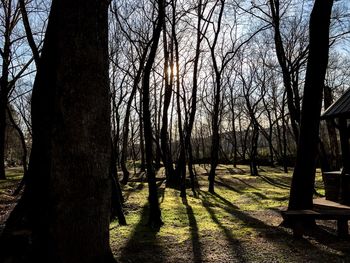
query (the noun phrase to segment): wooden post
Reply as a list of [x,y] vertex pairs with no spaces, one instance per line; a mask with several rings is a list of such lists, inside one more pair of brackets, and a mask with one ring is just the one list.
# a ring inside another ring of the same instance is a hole
[[348,220],[346,219],[338,219],[337,222],[337,233],[339,237],[344,237],[348,236]]
[[342,156],[343,169],[340,178],[340,202],[343,204],[349,203],[349,201],[347,195],[349,195],[347,192],[346,180],[345,176],[350,174],[350,161],[349,142],[349,138],[347,128],[347,120],[343,118],[339,118],[339,127],[340,137]]

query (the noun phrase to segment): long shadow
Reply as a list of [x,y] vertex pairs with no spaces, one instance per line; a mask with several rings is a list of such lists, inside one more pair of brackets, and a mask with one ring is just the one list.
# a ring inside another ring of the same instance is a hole
[[[236,192],[240,194],[245,194],[249,196],[255,201],[260,202],[261,198],[263,200],[267,200],[269,199],[277,201],[284,201],[288,199],[288,197],[287,196],[283,197],[269,197],[266,195],[260,192],[261,190],[248,183],[241,179],[237,178],[232,179],[237,180],[251,189],[257,190],[255,191],[250,191],[249,194],[241,190],[245,188],[244,187],[241,189],[240,188],[229,185],[230,181],[220,178],[215,181],[216,185],[222,186],[228,189]],[[263,176],[259,176],[265,181],[268,180]],[[257,198],[250,196],[254,194]],[[278,186],[276,187],[283,188],[279,186]],[[290,189],[288,188],[290,187],[286,188],[284,189]],[[272,183],[270,181],[269,184],[270,184]],[[272,184],[273,186],[277,186],[275,185]]]
[[[127,201],[130,195],[133,193],[143,190],[147,182],[143,182],[142,178],[141,180],[133,180],[127,183],[127,185],[131,188],[125,189],[125,186],[122,186],[123,192],[123,196],[125,201]],[[160,187],[163,183],[166,180],[162,178],[158,178],[157,183],[157,188],[160,189]],[[163,193],[162,194],[161,196],[163,200],[164,198],[164,191],[158,190]]]
[[235,258],[239,260],[238,261],[243,263],[248,262],[246,258],[245,257],[245,250],[238,239],[236,239],[228,228],[223,225],[217,217],[213,209],[213,205],[203,193],[207,193],[205,192],[200,192],[198,196],[202,197],[202,201],[203,205],[208,212],[211,218],[224,233],[228,242],[229,242],[231,247],[235,254]]
[[182,202],[185,206],[186,208],[186,212],[188,216],[190,229],[191,233],[192,248],[193,252],[193,256],[194,262],[202,262],[202,250],[201,245],[199,239],[199,231],[196,219],[194,215],[192,207],[188,204],[188,202],[186,198],[182,198]]
[[234,177],[233,179],[238,181],[242,183],[250,188],[257,190],[260,190],[254,186],[250,184],[249,184],[243,180],[239,178]]
[[215,180],[215,184],[221,186],[222,186],[232,191],[236,192],[240,194],[243,194],[243,192],[239,189],[230,185],[229,185],[221,180],[219,181],[220,180]]
[[[230,174],[244,174],[247,172],[242,169],[237,167],[235,168],[227,168],[227,170],[228,170]],[[238,173],[237,171],[238,169]]]
[[[238,193],[242,195],[246,195],[248,196],[255,201],[260,203],[261,198],[262,199],[264,200],[271,199],[268,197],[266,195],[259,192],[250,192],[248,193],[241,190],[237,188],[232,186],[220,179],[220,182],[219,180],[215,180],[216,185],[224,187],[230,190]],[[281,201],[281,198],[271,198],[272,199],[274,200]],[[258,191],[260,190],[252,186],[252,188],[257,190]],[[257,198],[252,196],[253,195],[257,196]],[[248,183],[247,185],[249,185]],[[284,200],[283,198],[282,200]]]
[[122,185],[122,189],[124,200],[125,201],[127,201],[130,195],[133,193],[143,190],[143,189],[146,183],[140,182],[138,184],[135,182],[130,182],[129,184],[128,182],[129,189],[125,189],[124,185],[123,187]]
[[260,175],[259,177],[264,181],[273,186],[278,187],[284,189],[289,189],[290,187],[290,185],[284,183],[266,176]]
[[135,227],[128,241],[125,246],[120,249],[120,255],[118,258],[118,262],[123,262],[127,263],[131,262],[135,262],[147,263],[145,262],[160,263],[166,261],[166,257],[162,246],[157,239],[157,234],[158,230],[150,228],[147,224],[148,217],[149,211],[149,206],[144,206],[141,214],[141,218],[139,222]]
[[[313,249],[319,251],[324,256],[328,256],[335,257],[330,251],[325,251],[316,246],[305,239],[300,239],[296,240],[284,229],[268,225],[262,221],[254,217],[253,217],[242,211],[239,208],[223,197],[216,193],[212,194],[205,192],[201,192],[204,201],[203,203],[207,210],[210,209],[210,205],[212,205],[208,197],[209,195],[225,205],[222,209],[240,220],[257,231],[264,235],[267,239],[281,247],[285,246],[290,247],[294,250],[294,245],[296,242],[301,245],[307,249]],[[331,245],[335,240],[333,235],[326,231],[321,232],[321,231],[310,230],[305,233],[313,237],[322,244],[339,249],[339,248]],[[287,239],[287,242],[280,243],[276,238],[278,236],[282,238]],[[349,257],[349,249],[343,249],[342,252],[348,254],[345,256]]]

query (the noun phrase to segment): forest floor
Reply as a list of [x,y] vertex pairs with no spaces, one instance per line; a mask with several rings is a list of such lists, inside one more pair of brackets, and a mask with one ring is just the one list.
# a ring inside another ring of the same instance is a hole
[[[186,199],[182,199],[177,190],[165,188],[164,173],[163,168],[157,173],[162,216],[164,224],[159,231],[152,230],[146,225],[148,213],[147,199],[148,191],[145,174],[132,175],[130,181],[123,189],[127,226],[119,226],[117,220],[111,223],[111,247],[119,263],[193,263],[208,262],[212,263],[255,262],[350,262],[350,238],[340,238],[336,236],[336,221],[318,221],[319,229],[306,233],[302,239],[293,238],[291,230],[280,226],[281,220],[280,211],[286,209],[288,201],[291,173],[286,174],[279,168],[260,167],[260,177],[251,177],[247,166],[241,166],[234,168],[230,165],[219,165],[217,171],[215,195],[207,192],[207,177],[209,166],[197,165],[196,170],[200,188],[196,197],[188,190]],[[11,195],[21,177],[21,170],[17,168],[12,168],[7,171],[8,180],[0,182],[0,230],[17,199]],[[316,173],[316,188],[319,193],[323,193],[323,185],[320,173]]]

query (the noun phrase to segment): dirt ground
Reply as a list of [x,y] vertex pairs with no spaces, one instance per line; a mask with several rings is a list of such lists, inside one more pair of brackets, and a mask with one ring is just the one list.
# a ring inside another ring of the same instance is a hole
[[[158,174],[159,193],[164,226],[158,231],[150,229],[146,224],[148,215],[147,198],[147,186],[145,175],[134,175],[127,185],[123,187],[123,194],[125,198],[125,212],[128,226],[119,226],[117,221],[111,222],[111,246],[117,260],[121,263],[150,263],[163,262],[175,263],[179,262],[190,263],[208,262],[212,263],[251,262],[350,262],[350,239],[336,237],[336,223],[332,221],[318,221],[318,228],[307,232],[302,239],[295,239],[289,229],[279,226],[282,220],[279,212],[287,207],[291,174],[284,174],[280,168],[261,167],[259,171],[261,176],[253,177],[249,175],[248,167],[242,166],[235,168],[229,165],[220,165],[217,171],[215,195],[207,192],[207,175],[209,167],[196,165],[196,170],[200,188],[196,197],[189,189],[187,199],[181,199],[177,190],[165,188],[164,171],[160,170]],[[17,199],[11,195],[20,179],[20,169],[13,168],[8,171],[9,179],[5,181],[0,181],[0,227],[2,227],[10,211]],[[317,192],[323,193],[321,176],[317,173]]]

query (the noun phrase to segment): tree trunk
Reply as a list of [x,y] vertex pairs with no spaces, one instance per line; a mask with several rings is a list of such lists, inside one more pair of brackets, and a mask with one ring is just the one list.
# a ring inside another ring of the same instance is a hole
[[286,114],[285,113],[285,106],[284,104],[286,93],[284,93],[282,102],[283,102],[281,114],[282,118],[282,147],[283,164],[284,172],[287,173],[288,173],[287,150],[287,130],[286,125],[287,127],[288,123],[285,119]]
[[114,150],[113,140],[111,140],[111,155],[110,170],[110,174],[112,182],[112,186],[111,207],[111,219],[117,217],[120,225],[126,225],[126,221],[123,210],[123,206],[124,200],[119,182],[118,173],[117,174],[116,158]]
[[141,162],[140,167],[140,171],[143,172],[146,170],[145,150],[144,133],[143,116],[143,112],[142,107],[143,109],[143,102],[142,95],[140,92],[140,110],[139,115],[140,121],[139,119],[140,125],[140,130],[139,134],[140,138],[140,156]]
[[132,102],[135,96],[137,89],[138,86],[141,80],[142,74],[142,69],[144,64],[147,57],[148,46],[144,50],[142,54],[142,56],[140,60],[140,66],[138,70],[135,78],[130,96],[128,100],[126,110],[124,122],[123,127],[123,140],[121,157],[120,162],[121,168],[123,172],[123,178],[121,181],[122,184],[126,184],[128,182],[129,178],[129,174],[130,174],[126,166],[127,149],[128,143],[129,128],[130,118],[130,114],[131,110]]
[[[179,142],[180,152],[179,156],[175,173],[178,175],[178,178],[175,178],[175,180],[180,179],[180,196],[184,198],[186,197],[186,149],[183,131],[183,127],[181,114],[183,113],[180,102],[180,78],[179,74],[177,74],[176,83],[176,98],[177,110],[178,122]],[[175,43],[176,68],[177,72],[179,72],[179,52],[177,40],[175,36],[174,35]],[[176,181],[175,183],[176,187],[178,184]]]
[[[4,44],[1,55],[2,59],[2,68],[0,80],[0,179],[6,179],[5,172],[5,139],[7,122],[6,121],[6,109],[8,105],[8,95],[10,91],[9,82],[9,77],[10,55],[10,30],[11,32],[10,25],[10,18],[6,17],[5,21]],[[13,7],[9,6],[9,10],[7,12]]]
[[6,113],[7,99],[5,100],[1,95],[3,94],[0,94],[0,119],[0,180],[2,180],[6,179],[5,170],[5,143],[6,125]]
[[299,102],[300,104],[298,90],[293,90],[291,77],[289,69],[288,70],[287,60],[280,30],[280,7],[279,0],[269,0],[269,2],[271,13],[272,22],[274,30],[274,39],[277,57],[282,71],[283,83],[286,91],[287,97],[287,104],[290,115],[290,119],[292,128],[294,135],[295,141],[298,142],[299,134],[300,112],[299,107],[300,109]]
[[[164,60],[164,83],[165,87],[164,96],[164,102],[162,118],[162,125],[160,134],[162,154],[163,160],[164,165],[166,174],[167,182],[171,181],[174,175],[173,163],[172,156],[170,150],[169,144],[168,123],[169,125],[168,118],[168,112],[171,101],[172,93],[172,82],[174,75],[173,62],[172,58],[169,64],[169,52],[173,52],[168,50],[167,32],[166,27],[166,23],[167,22],[163,21],[163,38]],[[171,49],[173,46],[173,40],[171,40]],[[169,68],[170,70],[170,77],[169,74]]]
[[53,0],[44,45],[33,90],[32,101],[33,144],[28,172],[30,175],[23,195],[18,205],[24,205],[26,212],[23,216],[29,220],[29,226],[32,231],[30,262],[81,262],[85,263],[102,262],[114,262],[109,243],[109,228],[111,197],[110,158],[111,160],[110,133],[110,110],[108,72],[108,1],[95,0],[59,1]]
[[150,108],[150,76],[154,62],[162,29],[162,25],[164,18],[164,4],[163,0],[158,0],[158,18],[156,26],[153,33],[153,42],[151,46],[149,55],[145,66],[144,71],[142,82],[143,108],[143,118],[145,142],[145,149],[146,159],[147,175],[149,191],[149,201],[150,211],[148,224],[152,227],[158,229],[163,223],[161,219],[161,214],[158,197],[157,191],[156,178],[154,169],[153,164],[153,141],[152,128]]
[[310,40],[309,57],[307,67],[305,82],[300,133],[300,137],[297,150],[297,159],[295,169],[293,175],[288,209],[311,209],[313,205],[313,198],[317,150],[319,134],[319,120],[322,102],[322,93],[324,85],[324,80],[328,62],[329,40],[329,32],[330,18],[333,2],[333,0],[316,0],[311,14],[309,30],[310,30]]
[[258,176],[257,161],[257,157],[258,153],[257,151],[258,147],[259,131],[259,126],[255,123],[253,123],[252,138],[251,144],[250,163],[250,172],[252,176]]
[[210,193],[214,193],[214,186],[216,170],[218,163],[220,144],[219,130],[220,126],[220,117],[221,91],[222,87],[221,86],[221,75],[223,69],[219,70],[215,50],[217,43],[221,27],[221,23],[225,5],[225,0],[220,0],[221,5],[220,10],[218,18],[217,29],[215,33],[213,43],[210,47],[210,52],[213,65],[213,70],[215,74],[214,99],[214,103],[212,115],[212,122],[211,155],[211,163],[210,161],[211,166],[209,174],[209,186],[208,190]]
[[192,144],[191,140],[192,136],[192,132],[195,118],[197,106],[198,72],[200,54],[200,50],[202,38],[201,26],[202,14],[202,0],[199,0],[197,12],[198,19],[197,22],[197,35],[195,55],[194,61],[193,72],[193,83],[191,99],[191,108],[189,120],[186,126],[187,127],[185,135],[185,144],[187,152],[188,158],[188,168],[190,176],[192,192],[195,194],[195,175],[193,169],[193,161]]

